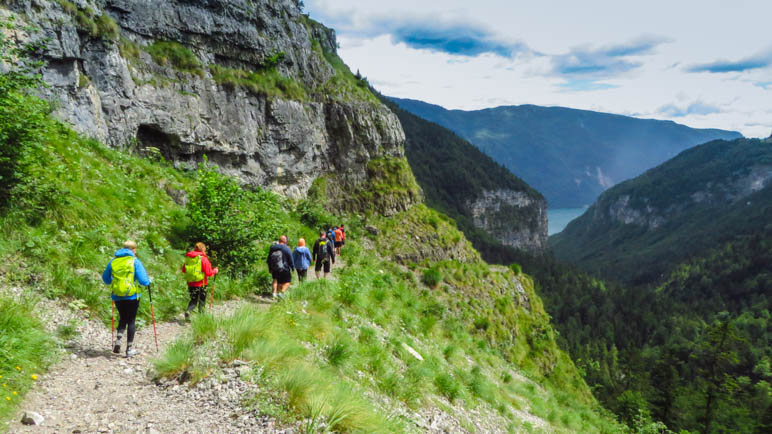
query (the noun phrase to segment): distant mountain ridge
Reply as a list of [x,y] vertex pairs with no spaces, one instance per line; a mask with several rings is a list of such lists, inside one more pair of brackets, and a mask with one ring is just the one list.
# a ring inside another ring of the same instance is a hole
[[636,178],[620,184],[605,192],[586,213],[569,224],[564,231],[551,237],[550,243],[556,257],[573,262],[588,270],[599,272],[605,276],[634,284],[654,283],[663,273],[670,272],[675,265],[737,235],[758,233],[772,228],[772,143],[766,140],[739,139],[732,141],[717,140],[686,150],[673,159]]
[[742,137],[741,133],[714,129],[695,129],[669,121],[636,118],[613,114],[558,107],[545,107],[532,105],[506,106],[473,111],[451,110],[417,100],[390,98],[402,108],[416,115],[450,129],[476,146],[543,194],[552,208],[569,208],[590,205],[605,190],[622,181],[636,176],[693,146],[717,139],[733,139]]

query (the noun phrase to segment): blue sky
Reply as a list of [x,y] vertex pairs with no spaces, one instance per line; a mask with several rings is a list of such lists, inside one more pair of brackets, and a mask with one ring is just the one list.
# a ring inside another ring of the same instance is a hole
[[378,90],[393,96],[419,99],[451,108],[468,109],[524,104],[555,105],[617,113],[646,118],[669,119],[695,127],[737,130],[750,137],[768,137],[772,131],[772,33],[767,31],[772,13],[772,0],[650,0],[642,3],[613,0],[546,0],[541,2],[490,0],[465,1],[453,0],[305,0],[306,9],[312,17],[337,30],[341,56],[353,70],[360,70]]

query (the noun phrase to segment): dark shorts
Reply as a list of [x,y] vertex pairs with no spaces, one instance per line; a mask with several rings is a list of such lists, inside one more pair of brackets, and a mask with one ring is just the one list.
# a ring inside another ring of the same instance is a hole
[[341,241],[336,243],[336,247],[340,247],[344,246],[345,242],[346,241]]
[[317,261],[315,264],[315,271],[319,272],[322,268],[323,265],[324,267],[324,271],[325,273],[329,273],[331,268],[331,261],[327,260],[328,261]]
[[277,281],[280,284],[291,283],[292,278],[292,274],[290,270],[286,270],[288,271],[282,271],[274,272],[272,273],[273,279]]

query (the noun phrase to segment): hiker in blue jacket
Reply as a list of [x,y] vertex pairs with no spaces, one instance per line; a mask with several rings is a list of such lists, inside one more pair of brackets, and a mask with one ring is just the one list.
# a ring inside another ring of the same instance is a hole
[[104,283],[111,286],[112,298],[119,313],[119,321],[116,340],[113,347],[113,353],[119,353],[121,348],[121,342],[124,330],[128,330],[127,335],[126,357],[132,357],[138,353],[132,348],[136,329],[135,322],[141,295],[139,286],[149,286],[151,282],[144,266],[136,256],[137,243],[133,241],[126,241],[121,249],[115,252],[115,258],[110,261],[103,272],[102,279]]
[[293,261],[297,272],[299,281],[304,281],[307,275],[307,271],[312,261],[312,257],[309,250],[306,246],[305,238],[300,238],[298,241],[298,246],[294,250],[292,254]]

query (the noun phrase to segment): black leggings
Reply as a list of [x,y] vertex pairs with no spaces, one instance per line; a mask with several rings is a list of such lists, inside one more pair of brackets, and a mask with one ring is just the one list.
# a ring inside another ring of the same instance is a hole
[[128,328],[127,337],[127,343],[129,344],[133,343],[136,327],[135,322],[139,304],[139,299],[135,300],[117,300],[114,302],[119,313],[119,320],[117,332],[119,336],[123,334],[124,330]]
[[196,287],[190,286],[188,288],[190,297],[190,301],[186,311],[189,312],[198,305],[198,311],[202,313],[206,305],[207,293],[207,286]]

